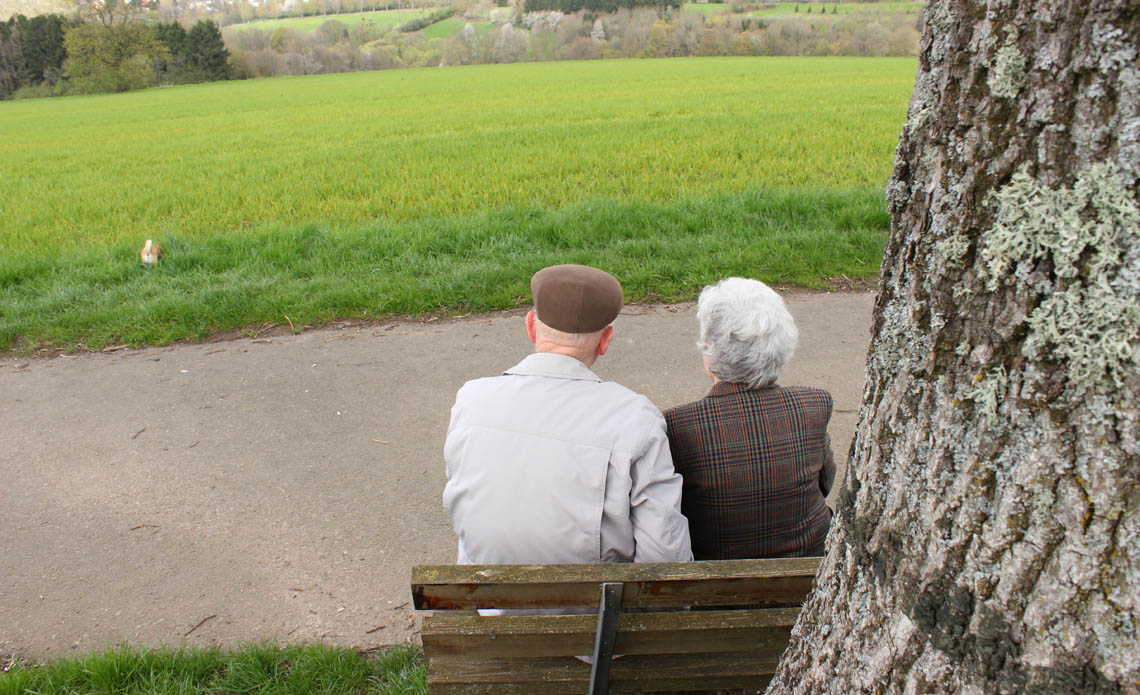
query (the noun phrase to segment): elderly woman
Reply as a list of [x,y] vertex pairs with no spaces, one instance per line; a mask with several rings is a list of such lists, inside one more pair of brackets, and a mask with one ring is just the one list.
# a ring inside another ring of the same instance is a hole
[[832,515],[825,502],[836,472],[827,429],[833,403],[829,393],[814,388],[777,386],[775,381],[795,350],[798,330],[781,297],[762,282],[741,278],[729,278],[703,290],[698,303],[699,345],[713,388],[706,398],[665,412],[674,467],[683,477],[682,511],[688,520],[696,560],[820,556]]

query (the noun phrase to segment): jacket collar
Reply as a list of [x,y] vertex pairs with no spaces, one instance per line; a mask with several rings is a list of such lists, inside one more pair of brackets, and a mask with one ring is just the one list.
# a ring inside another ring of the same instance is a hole
[[579,360],[570,356],[552,353],[535,353],[528,356],[517,365],[502,374],[507,375],[521,375],[602,382],[602,379]]
[[714,384],[707,397],[713,397],[724,396],[754,390],[758,392],[777,387],[775,383],[755,389],[750,389],[746,384],[735,382],[726,382],[722,381]]

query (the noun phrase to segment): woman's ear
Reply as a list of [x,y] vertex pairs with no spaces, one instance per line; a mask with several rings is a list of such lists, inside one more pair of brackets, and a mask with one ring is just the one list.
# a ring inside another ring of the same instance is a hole
[[706,372],[708,376],[714,385],[722,381],[713,373],[709,367],[709,362],[707,356],[702,354],[702,361]]

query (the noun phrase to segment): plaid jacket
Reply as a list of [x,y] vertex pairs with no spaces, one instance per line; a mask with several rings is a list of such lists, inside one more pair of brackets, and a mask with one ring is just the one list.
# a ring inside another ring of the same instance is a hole
[[809,556],[821,554],[832,514],[824,502],[835,478],[835,466],[826,427],[832,411],[832,398],[827,392],[812,388],[771,386],[751,391],[743,384],[718,382],[705,399],[668,410],[665,414],[674,466],[683,478],[682,511],[688,520],[696,560]]

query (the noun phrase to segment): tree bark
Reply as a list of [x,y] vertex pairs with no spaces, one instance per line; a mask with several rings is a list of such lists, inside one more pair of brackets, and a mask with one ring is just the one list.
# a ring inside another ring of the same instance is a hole
[[824,563],[769,693],[1140,693],[1140,186],[1140,0],[930,0],[925,10],[919,75],[887,195],[893,219],[874,316],[863,405]]

